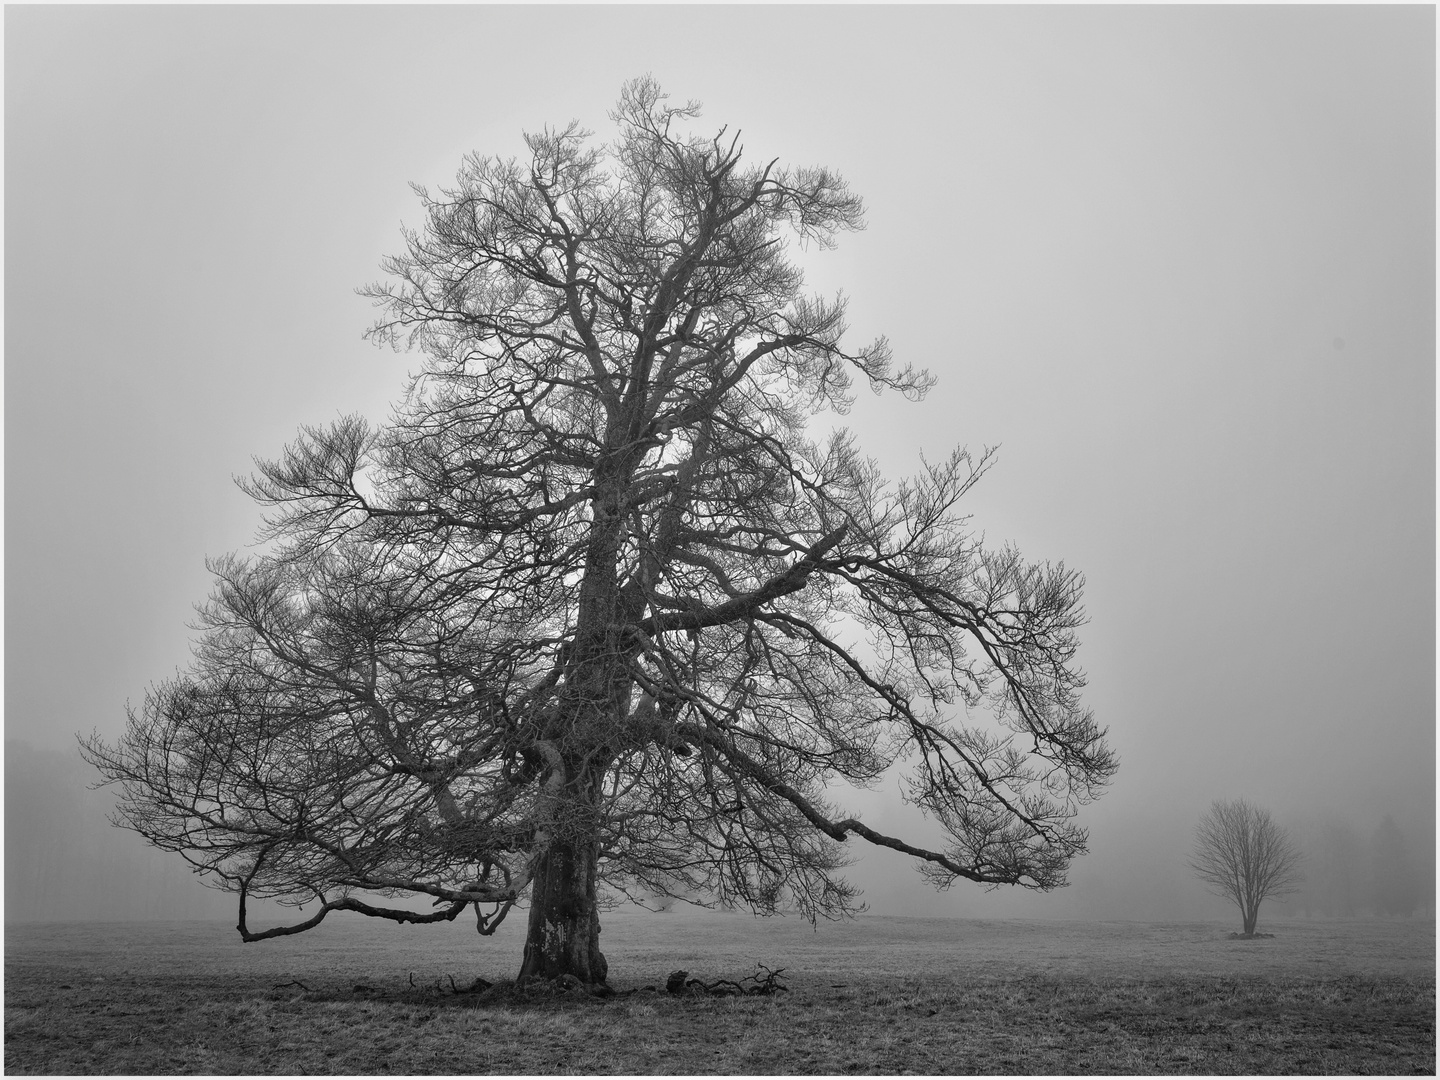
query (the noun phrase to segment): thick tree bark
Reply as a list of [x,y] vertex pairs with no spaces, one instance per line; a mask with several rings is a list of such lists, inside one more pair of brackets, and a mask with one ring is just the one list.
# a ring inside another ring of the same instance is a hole
[[[611,459],[597,466],[592,504],[594,515],[589,533],[571,666],[566,673],[567,692],[572,696],[557,738],[579,746],[588,743],[592,752],[577,762],[572,756],[553,766],[564,774],[558,804],[551,808],[551,825],[556,830],[539,862],[532,884],[527,938],[519,981],[572,975],[587,984],[605,983],[608,965],[599,947],[600,924],[597,898],[598,838],[596,834],[596,807],[603,770],[594,759],[605,755],[598,749],[629,709],[630,685],[622,657],[635,646],[617,641],[621,592],[616,571],[625,504],[623,479],[633,470],[634,462]],[[606,444],[623,443],[621,426],[612,418]]]
[[597,806],[602,770],[593,763],[581,764],[561,759],[553,766],[566,780],[559,785],[548,811],[547,838],[532,880],[527,938],[519,981],[570,975],[589,985],[606,981],[607,963],[599,947],[600,928],[597,890],[599,849]]
[[573,975],[586,984],[605,983],[608,965],[599,947],[600,926],[596,887],[597,849],[595,842],[561,840],[553,843],[542,858],[532,886],[528,932],[519,980]]

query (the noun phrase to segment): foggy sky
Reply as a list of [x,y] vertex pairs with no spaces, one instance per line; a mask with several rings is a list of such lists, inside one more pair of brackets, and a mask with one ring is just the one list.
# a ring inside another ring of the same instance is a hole
[[[1367,832],[1388,812],[1433,850],[1435,767],[1434,9],[1429,7],[805,8],[135,8],[7,7],[5,14],[5,734],[39,752],[73,753],[75,732],[120,733],[126,703],[187,662],[191,608],[210,588],[202,560],[249,544],[259,515],[230,482],[308,424],[357,410],[382,419],[414,361],[360,341],[372,312],[356,294],[422,213],[407,183],[445,184],[466,152],[522,154],[521,132],[577,118],[601,135],[623,80],[650,71],[673,96],[705,103],[697,130],[738,126],[750,158],[835,167],[867,200],[868,229],[804,260],[815,288],[851,296],[852,345],[886,333],[899,360],[931,368],[940,383],[922,404],[864,396],[845,420],[892,477],[963,444],[1000,446],[999,463],[969,499],[976,532],[1086,574],[1088,698],[1122,759],[1113,789],[1083,814],[1093,842],[1067,889],[1045,897],[958,887],[937,896],[891,852],[868,855],[853,872],[877,913],[1165,918],[1223,913],[1183,868],[1191,827],[1211,799],[1248,796],[1291,824],[1337,813]],[[65,812],[103,829],[93,798],[42,812],[7,789],[7,913],[40,910],[38,866],[10,855],[44,848]],[[912,820],[892,783],[841,800],[886,832]],[[138,917],[162,909],[133,889],[108,917]]]

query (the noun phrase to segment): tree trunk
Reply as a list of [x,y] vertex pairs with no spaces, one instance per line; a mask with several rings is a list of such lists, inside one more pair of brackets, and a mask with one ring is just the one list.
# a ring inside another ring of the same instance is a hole
[[1256,925],[1258,920],[1258,904],[1257,907],[1243,910],[1243,918],[1244,934],[1249,936],[1254,934]]
[[519,980],[572,975],[585,984],[604,983],[609,967],[599,947],[600,928],[596,884],[597,846],[592,842],[560,841],[554,842],[543,857],[532,885],[527,939]]
[[[548,812],[547,831],[553,832],[532,881],[527,938],[519,981],[570,975],[587,984],[605,983],[608,966],[598,944],[600,929],[597,899],[598,838],[596,809],[604,773],[602,746],[618,730],[620,719],[628,714],[630,683],[624,657],[637,647],[617,640],[623,621],[617,616],[620,592],[616,568],[624,519],[625,481],[638,458],[625,464],[609,449],[595,469],[592,522],[588,536],[573,651],[565,673],[565,702],[560,711],[559,740],[569,743],[569,753],[552,763],[551,780],[564,778]],[[606,435],[607,448],[622,443],[622,426],[612,415]]]
[[555,767],[565,778],[547,812],[549,840],[532,878],[527,938],[519,981],[570,975],[587,984],[605,983],[608,966],[598,944],[600,931],[597,889],[599,842],[596,802],[601,781],[601,770],[591,762],[585,765],[556,761]]

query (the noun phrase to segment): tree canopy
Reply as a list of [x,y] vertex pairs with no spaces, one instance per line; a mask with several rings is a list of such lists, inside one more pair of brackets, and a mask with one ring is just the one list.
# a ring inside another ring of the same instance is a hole
[[[1080,695],[1081,576],[977,541],[959,504],[991,460],[959,450],[898,484],[887,483],[845,430],[812,435],[810,417],[846,411],[856,377],[875,389],[922,396],[931,377],[894,364],[885,340],[847,350],[844,300],[807,294],[791,245],[827,246],[862,222],[862,203],[831,170],[744,163],[738,135],[682,135],[697,106],[674,106],[648,78],[627,84],[612,116],[617,136],[602,147],[576,125],[529,135],[526,160],[467,157],[452,188],[420,194],[425,222],[384,265],[389,279],[365,289],[382,311],[372,337],[419,352],[423,364],[387,423],[351,417],[307,430],[245,485],[267,511],[263,552],[218,559],[191,670],[152,688],[115,745],[91,737],[84,752],[121,789],[123,822],[238,893],[246,939],[304,930],[338,908],[407,921],[453,919],[472,904],[484,933],[519,902],[531,909],[524,974],[605,978],[597,912],[606,894],[699,894],[769,912],[792,904],[813,918],[851,911],[857,894],[841,875],[851,835],[913,855],[930,881],[1055,888],[1087,840],[1074,815],[1109,779],[1117,763]],[[942,826],[947,839],[934,849],[882,834],[836,807],[838,781],[869,786],[896,764],[906,769],[906,797]],[[244,922],[246,896],[320,905],[303,923],[255,933]],[[373,894],[431,897],[433,913],[385,905]]]
[[1243,799],[1215,801],[1197,824],[1190,866],[1212,892],[1234,902],[1241,910],[1244,935],[1254,935],[1260,906],[1266,897],[1284,895],[1294,891],[1303,879],[1300,850],[1288,834],[1274,822],[1269,812]]

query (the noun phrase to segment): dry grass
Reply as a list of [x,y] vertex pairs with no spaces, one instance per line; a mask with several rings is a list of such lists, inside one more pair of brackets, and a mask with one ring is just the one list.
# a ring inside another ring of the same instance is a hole
[[[1229,927],[870,919],[812,930],[799,921],[678,913],[662,916],[611,915],[604,936],[615,986],[636,993],[611,999],[450,995],[448,979],[502,978],[518,966],[518,937],[482,942],[462,928],[394,927],[336,920],[312,935],[242,947],[228,929],[210,924],[10,927],[6,931],[5,1068],[11,1073],[665,1074],[914,1073],[1434,1073],[1435,957],[1433,923],[1299,923],[1271,926],[1275,939],[1229,941]],[[793,992],[768,998],[681,999],[642,989],[682,966],[705,978],[743,976],[759,961],[784,967]]]

